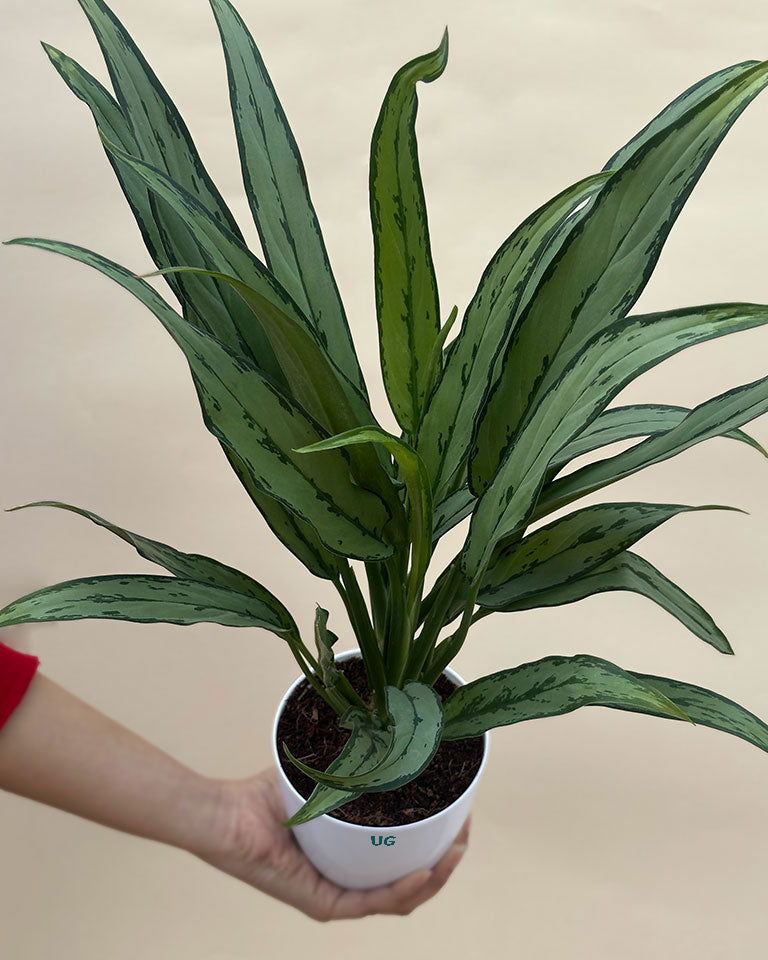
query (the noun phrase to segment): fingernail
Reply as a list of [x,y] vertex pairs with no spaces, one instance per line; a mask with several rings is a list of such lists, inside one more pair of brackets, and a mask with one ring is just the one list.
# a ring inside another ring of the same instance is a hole
[[429,880],[432,874],[432,871],[428,869],[421,869],[412,875],[411,885],[415,888],[419,887]]

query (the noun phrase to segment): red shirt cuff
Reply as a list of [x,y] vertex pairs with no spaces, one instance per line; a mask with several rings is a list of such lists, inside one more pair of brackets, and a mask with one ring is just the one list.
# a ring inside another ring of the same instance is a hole
[[34,656],[18,652],[0,642],[0,730],[23,698],[39,665],[39,659]]

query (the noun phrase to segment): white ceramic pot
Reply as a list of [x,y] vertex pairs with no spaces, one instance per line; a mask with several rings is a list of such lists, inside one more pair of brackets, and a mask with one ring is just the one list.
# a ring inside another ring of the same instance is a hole
[[[487,761],[489,749],[489,735],[484,733],[484,753],[479,769],[465,792],[449,806],[429,818],[409,824],[379,828],[349,823],[325,814],[293,829],[295,838],[308,858],[321,873],[340,886],[355,889],[367,889],[392,882],[415,870],[434,866],[452,845],[470,811],[478,783]],[[302,680],[302,675],[290,686],[277,709],[272,734],[272,749],[280,777],[279,782],[287,818],[297,812],[305,801],[284,773],[278,756],[277,729],[279,720],[287,700]],[[456,684],[462,685],[466,682],[449,667],[444,673]],[[341,661],[360,654],[358,650],[341,652],[335,659]]]

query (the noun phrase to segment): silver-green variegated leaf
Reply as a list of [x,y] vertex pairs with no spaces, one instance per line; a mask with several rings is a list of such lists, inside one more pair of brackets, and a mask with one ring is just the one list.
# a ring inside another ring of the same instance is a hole
[[475,422],[493,382],[492,371],[514,328],[534,273],[542,269],[584,217],[589,206],[586,202],[595,196],[610,175],[602,173],[587,178],[569,187],[535,211],[510,235],[496,252],[483,273],[477,289],[464,315],[460,332],[451,345],[440,377],[429,399],[418,434],[417,449],[425,462],[437,500],[445,497],[448,484],[462,465],[469,451]]
[[[88,106],[101,136],[116,144],[127,153],[137,155],[139,151],[131,125],[112,95],[101,83],[72,58],[49,44],[43,43],[43,47],[54,67],[75,96]],[[120,163],[106,153],[136,220],[147,248],[155,263],[160,267],[170,265],[172,257],[156,219],[156,211],[152,209],[151,196],[145,184],[132,169]],[[184,293],[178,278],[171,276],[167,280],[177,296],[183,299]]]
[[279,633],[288,631],[265,605],[255,597],[196,580],[170,576],[120,574],[81,578],[56,584],[31,593],[9,604],[0,611],[0,627],[29,623],[86,619],[112,619],[146,623],[165,622],[178,625],[189,625],[204,622],[236,627],[260,627]]
[[[205,273],[235,290],[253,312],[254,320],[261,326],[269,340],[282,371],[292,398],[331,435],[362,426],[378,427],[366,398],[344,375],[329,356],[315,331],[289,316],[257,290],[234,277],[216,272],[187,267],[173,267],[158,273]],[[386,453],[379,457],[375,448],[366,445],[352,448],[349,454],[353,472],[358,483],[382,497],[394,519],[391,532],[394,541],[405,537],[405,521],[400,501],[392,484]]]
[[238,225],[204,167],[187,127],[177,109],[148,63],[123,25],[103,0],[78,0],[90,23],[103,54],[114,90],[122,111],[129,121],[142,158],[167,171],[170,176],[194,194],[229,230],[240,236]]
[[[243,237],[234,218],[204,167],[186,125],[168,94],[124,27],[103,0],[80,0],[102,50],[120,109],[130,127],[133,145],[125,145],[126,154],[138,157],[167,175],[241,242]],[[257,327],[249,328],[245,309],[237,296],[207,277],[177,278],[186,317],[249,357],[267,373],[279,380],[279,372],[266,339]],[[156,262],[159,267],[181,262],[209,266],[196,230],[190,229],[186,219],[157,195],[150,197],[150,216],[161,237],[164,254]],[[109,158],[123,187],[133,193],[132,172],[122,156],[115,155]]]
[[[315,576],[330,579],[338,577],[337,558],[323,547],[313,529],[276,501],[254,486],[233,451],[224,447],[225,454],[255,504],[276,536]],[[106,151],[135,217],[148,250],[157,266],[163,268],[187,259],[183,247],[173,243],[168,221],[181,223],[171,209],[159,198],[150,192],[143,179],[127,164],[121,162]],[[52,63],[74,94],[90,108],[99,131],[105,138],[133,156],[140,154],[130,123],[113,97],[99,82],[71,58],[47,44],[43,45]],[[184,314],[187,319],[225,341],[231,332],[231,318],[227,308],[237,304],[236,298],[225,304],[217,285],[192,285],[183,281],[196,279],[168,273],[165,277],[184,306]],[[270,359],[261,354],[260,367],[283,383],[284,377],[274,358]],[[180,235],[182,241],[189,232],[185,226]]]
[[634,502],[595,504],[571,513],[537,529],[519,541],[497,550],[482,580],[476,603],[490,609],[504,609],[507,605],[579,579],[585,574],[630,547],[666,521],[685,512],[733,508],[707,505],[696,507],[683,505]]
[[448,740],[478,736],[493,728],[523,721],[561,715],[585,706],[609,706],[678,719],[688,719],[684,711],[668,696],[629,672],[606,660],[585,654],[570,657],[550,656],[475,680],[455,690],[445,701],[443,739]]
[[222,443],[221,447],[233,470],[256,507],[273,533],[288,550],[315,576],[332,581],[339,579],[341,558],[327,549],[323,544],[312,526],[300,518],[286,506],[266,493],[256,485],[247,467],[232,449]]
[[472,513],[477,499],[465,485],[443,499],[435,508],[433,532],[433,541],[437,541],[461,521]]
[[[158,268],[200,257],[197,241],[166,203],[149,191],[145,183],[129,165],[105,151],[135,218],[150,255]],[[141,155],[132,124],[112,95],[77,62],[52,46],[42,44],[52,63],[71,91],[89,107],[102,140],[110,141],[132,156]],[[233,338],[232,312],[243,311],[236,299],[207,278],[170,276],[166,279],[183,306],[185,318],[227,342]],[[268,343],[260,354],[263,369],[279,379],[279,370],[270,355]]]
[[[489,486],[478,501],[462,555],[462,567],[469,581],[476,580],[489,561],[496,545],[501,538],[524,526],[532,515],[550,464],[558,452],[596,418],[628,383],[663,360],[694,344],[768,323],[768,307],[754,304],[714,304],[626,318],[596,336],[578,353],[531,411],[519,433],[512,450]],[[660,443],[675,431],[669,431],[644,443]]]
[[648,281],[666,239],[680,211],[716,149],[740,113],[768,83],[768,62],[729,68],[708,84],[705,96],[683,95],[656,120],[652,137],[639,137],[632,146],[614,158],[613,175],[601,190],[579,230],[574,232],[546,273],[507,346],[501,376],[495,385],[479,421],[470,458],[470,488],[478,495],[489,486],[523,428],[573,359],[580,355],[588,341],[627,315]]
[[351,384],[331,358],[313,327],[289,314],[261,291],[232,275],[199,267],[175,266],[146,275],[206,275],[233,289],[244,301],[269,340],[292,396],[320,423],[331,432],[375,422],[367,400],[358,388]]
[[440,45],[434,52],[413,59],[396,73],[385,96],[373,134],[370,161],[370,206],[374,245],[374,274],[382,372],[389,402],[400,426],[411,437],[416,433],[432,383],[427,381],[433,345],[440,331],[439,300],[430,243],[425,199],[419,166],[415,126],[418,102],[416,88],[417,81],[430,82],[442,75],[447,60],[448,38],[447,29]]
[[58,501],[38,501],[10,508],[9,512],[39,506],[59,508],[77,514],[106,529],[134,547],[138,554],[147,560],[162,566],[176,577],[188,580],[194,580],[249,597],[252,609],[261,608],[261,616],[265,623],[271,621],[275,630],[280,633],[289,633],[298,637],[298,629],[291,615],[281,602],[266,588],[246,574],[207,556],[182,552],[171,546],[139,535],[108,521],[88,510]]
[[[325,772],[341,776],[354,774],[362,769],[367,769],[381,761],[388,751],[391,741],[388,733],[368,723],[364,723],[356,714],[350,722],[352,731],[339,756],[332,761]],[[321,815],[329,813],[362,795],[361,790],[345,790],[318,783],[304,805],[290,818],[282,824],[287,827],[293,827],[310,821]],[[347,722],[342,717],[342,723]]]
[[707,102],[713,94],[717,95],[730,80],[737,80],[753,68],[760,66],[760,61],[750,59],[719,70],[698,81],[685,90],[665,107],[633,137],[623,146],[617,150],[605,164],[604,170],[617,169],[637,156],[639,150],[680,122],[692,109]]
[[633,592],[652,601],[668,612],[696,636],[723,654],[732,654],[733,650],[727,638],[708,612],[680,587],[664,575],[649,561],[630,551],[624,551],[601,565],[592,569],[577,579],[558,584],[498,608],[484,608],[476,617],[495,612],[515,612],[571,603],[606,592],[615,591]]
[[[550,465],[550,471],[557,471],[576,458],[608,445],[640,437],[654,436],[678,426],[691,410],[682,406],[658,404],[636,404],[612,408],[602,412],[585,430],[566,445],[555,457]],[[724,433],[724,437],[745,443],[766,457],[768,453],[759,442],[741,430],[731,430]]]
[[[164,200],[179,218],[187,234],[194,238],[196,247],[179,265],[198,267],[233,276],[247,284],[296,323],[310,329],[311,324],[294,301],[263,263],[246,247],[243,241],[226,226],[190,192],[160,169],[119,149],[116,145],[105,141],[105,147],[115,160],[132,169],[144,182],[149,190]],[[219,339],[245,358],[250,359],[272,376],[261,361],[262,356],[268,357],[271,365],[274,355],[271,343],[240,294],[223,284],[238,306],[230,311],[229,329],[214,332]],[[280,372],[276,379],[284,379]]]
[[[432,504],[430,482],[423,462],[417,453],[404,441],[377,427],[362,427],[348,431],[299,449],[297,453],[309,453],[371,443],[381,445],[392,455],[399,467],[407,489],[410,515],[410,541],[413,547],[412,567],[413,571],[412,583],[420,587],[430,559],[432,546]],[[417,602],[417,596],[410,595],[411,604]]]
[[322,439],[322,433],[312,420],[256,368],[209,335],[185,322],[148,284],[124,268],[95,253],[70,244],[36,238],[20,238],[13,241],[64,254],[89,265],[115,280],[149,307],[183,351],[191,369],[206,425],[217,439],[234,450],[256,486],[286,506],[315,529],[323,545],[332,552],[361,559],[382,559],[392,554],[392,547],[381,539],[381,532],[391,517],[383,501],[353,482],[344,452],[333,450],[315,455],[312,463],[292,451]]
[[653,436],[623,452],[588,465],[555,481],[544,490],[535,516],[542,516],[586,495],[633,474],[646,467],[670,458],[703,441],[722,435],[747,423],[768,412],[768,376],[727,391],[702,403],[690,411],[677,426],[663,433]]
[[[768,752],[768,725],[745,708],[731,700],[713,691],[679,680],[636,672],[631,673],[638,680],[651,686],[661,694],[670,698],[680,707],[695,724],[709,727],[738,737],[763,750]],[[654,710],[646,710],[654,715],[662,715]]]
[[[106,152],[135,217],[150,255],[160,269],[188,259],[188,251],[199,252],[195,239],[164,201],[150,192],[144,181],[132,168]],[[276,536],[315,576],[334,580],[338,574],[336,557],[323,547],[312,528],[280,504],[254,486],[233,451],[223,446],[226,456],[257,507]],[[71,58],[47,44],[43,45],[53,65],[76,96],[89,106],[101,135],[133,156],[141,155],[130,123],[113,97],[100,83]],[[199,282],[205,277],[167,273],[165,277],[183,305],[185,318],[226,342],[232,335],[231,308],[241,308],[236,298],[222,299],[222,288],[217,284]],[[261,350],[258,365],[279,382],[286,382],[275,358]],[[194,241],[196,246],[190,248],[184,245]]]
[[246,194],[259,234],[267,266],[313,324],[321,342],[332,359],[362,394],[367,397],[365,383],[358,362],[340,295],[334,278],[318,220],[309,193],[305,170],[296,142],[259,51],[241,17],[227,0],[210,0],[218,26],[227,65],[230,99]]
[[283,748],[287,757],[297,768],[323,785],[366,792],[379,792],[396,789],[418,776],[427,766],[436,752],[440,742],[443,728],[443,713],[440,699],[431,686],[410,680],[401,689],[387,685],[386,700],[389,721],[387,749],[385,753],[360,763],[360,768],[350,773],[338,774],[314,769],[294,758],[284,743]]

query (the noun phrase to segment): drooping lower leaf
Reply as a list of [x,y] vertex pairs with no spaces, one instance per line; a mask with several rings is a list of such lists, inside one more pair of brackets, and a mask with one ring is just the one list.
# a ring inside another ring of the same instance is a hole
[[[340,754],[327,768],[326,773],[342,776],[350,776],[376,765],[386,754],[390,745],[390,738],[387,733],[357,719],[352,724],[352,732]],[[361,790],[345,790],[318,783],[305,803],[293,816],[282,824],[287,827],[293,827],[310,821],[321,815],[329,813],[362,795]]]
[[[641,682],[650,685],[661,694],[670,698],[680,707],[695,724],[710,727],[740,738],[763,750],[768,752],[768,725],[758,717],[735,702],[713,691],[679,680],[636,672],[632,672],[633,676]],[[642,711],[660,715],[655,710]]]
[[485,614],[496,612],[515,612],[576,602],[591,596],[610,591],[629,591],[645,597],[662,607],[695,635],[723,654],[732,654],[733,650],[726,636],[706,610],[675,583],[666,577],[649,561],[630,551],[625,551],[574,580],[554,586],[519,600],[513,600],[503,607],[483,608]]
[[88,510],[58,501],[39,501],[9,508],[13,511],[38,506],[47,506],[63,509],[77,514],[108,530],[134,547],[140,556],[163,567],[177,577],[196,581],[248,596],[263,607],[264,622],[272,618],[280,633],[291,633],[298,636],[298,629],[291,615],[281,602],[266,588],[243,572],[203,555],[185,553],[165,544],[131,532],[102,518]]
[[342,775],[313,769],[295,758],[283,743],[284,753],[294,765],[319,783],[332,787],[370,792],[379,792],[395,789],[418,776],[430,762],[440,743],[443,726],[443,713],[440,699],[431,686],[410,680],[402,689],[392,686],[386,686],[387,711],[390,723],[387,750],[356,772]]
[[616,707],[680,719],[688,719],[685,713],[667,696],[648,683],[610,662],[594,656],[581,654],[571,657],[550,656],[475,680],[455,690],[445,702],[443,739],[448,740],[478,736],[495,727],[508,725],[523,721],[561,715],[582,707],[592,705]]
[[286,627],[264,603],[254,597],[200,581],[170,576],[120,574],[81,578],[56,584],[31,593],[9,604],[0,611],[0,627],[29,623],[86,619],[114,619],[145,623],[165,622],[180,625],[188,625],[205,622],[237,627],[260,627],[279,633],[288,633],[290,628]]
[[580,579],[585,574],[621,553],[668,520],[684,512],[734,508],[714,506],[695,507],[683,505],[630,502],[626,503],[603,503],[583,508],[537,529],[519,541],[497,551],[482,580],[476,603],[490,609],[503,609],[510,604]]

